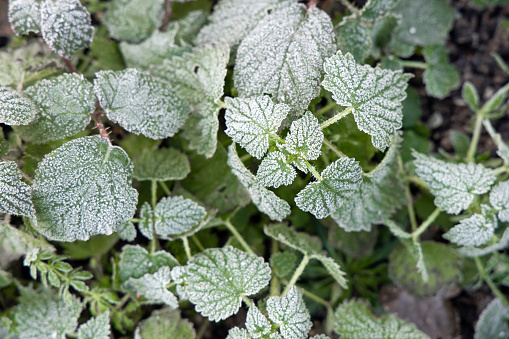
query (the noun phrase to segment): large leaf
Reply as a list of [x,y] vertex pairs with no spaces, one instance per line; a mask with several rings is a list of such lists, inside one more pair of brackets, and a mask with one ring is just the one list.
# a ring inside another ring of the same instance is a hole
[[450,229],[448,232],[443,235],[444,238],[449,240],[452,242],[462,246],[481,246],[491,239],[498,224],[497,220],[494,214],[489,213],[490,206],[482,205],[483,209],[483,214],[475,214],[468,218],[462,219],[459,224]]
[[48,239],[62,241],[87,240],[91,236],[97,234],[110,234],[114,232],[134,215],[136,208],[138,192],[131,187],[132,165],[127,155],[121,148],[114,146],[107,140],[99,136],[93,136],[72,140],[45,156],[38,166],[32,187],[32,198],[36,212],[37,224],[33,226]]
[[11,125],[25,125],[34,120],[38,112],[36,105],[29,99],[9,88],[0,86],[0,123]]
[[109,339],[111,334],[110,324],[109,319],[109,311],[105,312],[96,317],[92,318],[85,323],[80,326],[78,330],[78,339]]
[[509,327],[506,320],[509,318],[509,311],[507,307],[499,298],[495,298],[482,312],[476,324],[474,339],[486,339],[490,338],[505,339],[509,338]]
[[307,10],[304,4],[289,2],[277,7],[271,14],[264,17],[257,25],[243,40],[238,49],[234,73],[234,82],[240,96],[248,97],[266,94],[271,94],[274,101],[287,103],[299,114],[308,107],[310,101],[319,94],[319,84],[324,60],[333,54],[335,50],[333,29],[330,17],[324,12],[316,7]]
[[190,170],[189,161],[186,156],[177,150],[172,148],[164,149],[151,150],[143,152],[140,157],[134,160],[134,170],[133,177],[138,180],[142,181],[146,180],[169,181],[175,181],[184,179],[189,174]]
[[136,330],[134,337],[136,339],[172,338],[179,339],[196,339],[196,333],[191,322],[186,319],[182,319],[180,315],[180,309],[164,308],[162,309],[153,311],[150,316],[150,317],[140,322]]
[[0,213],[5,213],[30,217],[34,217],[35,211],[31,197],[31,188],[20,179],[22,179],[22,175],[14,161],[7,161],[5,162],[0,162]]
[[175,135],[182,126],[190,113],[190,107],[168,86],[151,75],[131,68],[116,72],[110,71],[101,71],[97,73],[94,82],[94,89],[100,104],[104,109],[108,118],[118,123],[127,130],[136,134],[142,134],[153,139],[163,139]]
[[498,218],[502,221],[509,222],[509,181],[505,181],[499,183],[494,187],[490,193],[489,200],[491,204],[495,209],[499,210],[498,214]]
[[236,313],[240,307],[243,296],[249,296],[255,294],[268,285],[270,278],[270,269],[268,264],[264,262],[264,259],[229,246],[222,248],[210,248],[192,257],[184,268],[185,280],[184,291],[189,300],[196,305],[196,310],[213,321],[223,320]]
[[353,114],[359,129],[371,135],[373,146],[382,151],[389,146],[396,130],[402,127],[402,102],[406,96],[407,81],[411,78],[411,74],[404,74],[400,71],[392,71],[378,67],[374,69],[368,65],[362,66],[356,63],[351,53],[345,55],[339,50],[337,54],[325,61],[324,69],[326,73],[322,86],[333,94],[333,99],[341,106],[353,106]]
[[139,278],[130,278],[126,281],[125,285],[135,289],[136,293],[146,298],[150,303],[157,304],[163,303],[174,308],[178,308],[178,301],[174,294],[169,291],[166,287],[171,281],[170,272],[170,268],[166,266],[162,267],[156,272],[152,274],[148,273]]
[[167,197],[163,198],[158,202],[154,211],[154,225],[155,233],[164,237],[177,235],[185,233],[191,230],[193,227],[198,225],[206,216],[206,210],[201,206],[190,199],[185,199],[179,195],[175,197]]
[[40,6],[40,0],[9,0],[8,15],[9,21],[14,32],[18,35],[26,35],[32,32],[36,34],[40,32],[41,19]]
[[277,151],[273,152],[270,152],[263,160],[259,166],[257,172],[256,178],[263,186],[277,188],[281,185],[290,185],[297,175],[296,171],[292,165],[288,163],[287,157],[281,152]]

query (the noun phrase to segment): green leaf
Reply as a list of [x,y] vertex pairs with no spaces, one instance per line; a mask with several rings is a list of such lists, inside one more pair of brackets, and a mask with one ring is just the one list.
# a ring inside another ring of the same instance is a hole
[[119,238],[123,240],[128,242],[132,242],[136,237],[137,234],[136,229],[133,223],[129,221],[127,221],[127,222],[120,226],[119,226],[117,230]]
[[277,252],[271,255],[270,260],[270,265],[272,270],[278,277],[283,279],[290,280],[292,275],[296,268],[297,255],[292,251],[288,250],[283,252]]
[[207,214],[205,209],[191,199],[185,199],[179,195],[175,197],[166,197],[161,199],[156,205],[154,213],[154,228],[156,234],[164,237],[173,236],[185,233],[189,231],[203,220]]
[[294,285],[283,297],[275,296],[270,297],[267,301],[267,311],[269,319],[279,326],[279,330],[283,338],[288,339],[292,339],[307,338],[307,335],[312,326],[311,317],[302,298],[302,296],[298,291]]
[[483,311],[480,316],[475,327],[475,332],[474,339],[485,339],[492,338],[505,339],[509,338],[509,327],[506,320],[509,318],[509,311],[508,309],[499,298],[495,298]]
[[463,85],[461,94],[463,99],[467,104],[472,111],[476,112],[479,108],[479,95],[475,86],[470,81],[466,81]]
[[150,317],[140,322],[135,333],[135,338],[144,339],[164,338],[170,336],[177,339],[193,339],[197,337],[192,323],[186,319],[182,319],[180,315],[180,310],[168,308],[164,308],[162,309],[153,311],[150,316]]
[[267,95],[247,99],[237,98],[226,98],[227,109],[225,115],[226,124],[227,128],[224,132],[230,137],[250,154],[260,160],[268,149],[271,138],[277,135],[278,129],[290,110],[290,107],[284,104],[274,104],[272,99]]
[[151,206],[148,202],[144,202],[140,210],[139,215],[142,220],[143,221],[138,224],[138,228],[141,234],[147,238],[151,240],[153,239],[153,234],[154,222],[153,224],[154,214]]
[[63,57],[69,58],[78,51],[89,46],[92,40],[94,29],[91,23],[91,18],[90,14],[85,7],[80,4],[79,0],[53,0],[42,2],[40,10],[41,20],[41,31],[43,39],[54,52]]
[[458,214],[469,206],[472,202],[476,194],[483,194],[489,191],[496,178],[492,170],[486,168],[480,164],[468,163],[470,164],[461,164],[449,163],[414,151],[413,154],[415,158],[416,173],[426,184],[435,198],[434,202],[437,207],[450,214]]
[[469,146],[471,141],[469,136],[461,132],[455,130],[451,130],[450,133],[450,138],[453,145],[454,150],[457,156],[463,157],[463,158],[467,156]]
[[425,59],[428,64],[428,68],[424,71],[423,80],[426,86],[426,92],[430,95],[437,98],[442,99],[448,96],[452,90],[456,89],[459,85],[459,73],[455,67],[449,63],[448,52],[443,46],[428,46],[423,49],[423,54]]
[[129,68],[122,71],[115,72],[111,71],[101,71],[97,73],[94,82],[94,89],[100,104],[104,109],[107,117],[132,133],[141,134],[153,139],[163,139],[175,135],[182,126],[190,113],[190,107],[168,86],[153,76],[135,69]]
[[[177,27],[177,34],[175,38],[177,43],[183,46],[187,44],[192,45],[197,37],[198,33],[201,29],[208,21],[209,13],[207,13],[202,10],[195,10],[186,14],[186,16],[178,20],[172,21],[169,24],[168,30],[174,26]],[[206,45],[207,43],[202,44]]]
[[92,318],[78,328],[78,339],[109,339],[111,334],[109,318],[109,311],[107,311],[96,317]]
[[460,220],[459,224],[455,226],[442,236],[443,238],[462,246],[479,246],[484,244],[491,239],[498,224],[496,217],[488,211],[490,207],[486,205],[482,205],[483,210],[483,214],[475,214],[470,217]]
[[363,19],[370,20],[375,20],[382,16],[387,14],[391,12],[398,2],[400,0],[368,0],[362,9],[361,15]]
[[152,304],[158,304],[163,303],[174,308],[178,308],[178,301],[175,295],[169,291],[166,287],[171,281],[170,272],[170,268],[165,266],[160,268],[157,272],[150,274],[148,273],[139,278],[130,278],[126,281],[125,285],[135,289],[136,293],[148,299],[148,302]]
[[478,257],[482,256],[502,250],[506,249],[509,245],[509,228],[507,228],[500,239],[497,243],[483,248],[469,247],[464,247],[457,250],[462,256],[469,257]]
[[119,40],[123,40],[134,43],[138,42],[149,36],[151,33],[161,25],[164,12],[163,5],[165,0],[114,0],[109,3],[108,11],[104,14],[104,23],[107,26],[111,36]]
[[402,127],[402,102],[406,96],[407,81],[411,78],[411,74],[404,74],[399,71],[393,71],[380,68],[373,68],[368,65],[363,66],[356,64],[352,54],[343,55],[339,50],[336,55],[326,60],[324,67],[326,74],[321,86],[333,93],[333,99],[341,106],[353,106],[353,114],[358,128],[372,136],[372,143],[377,149],[384,151],[390,144],[395,131]]
[[4,162],[0,162],[0,213],[4,213],[25,216],[33,218],[35,214],[34,206],[31,197],[31,188],[20,179],[22,179],[22,175],[14,161],[6,161]]
[[[0,288],[3,288],[8,286],[14,281],[11,273],[0,269]],[[0,330],[0,334],[1,336],[1,332]]]
[[312,213],[317,219],[323,219],[338,209],[344,202],[349,197],[357,191],[362,180],[361,176],[362,170],[357,162],[351,158],[341,158],[328,166],[321,174],[321,179],[315,182],[309,183],[303,190],[299,192],[295,199],[296,204],[301,210]]
[[255,176],[244,166],[237,153],[235,144],[229,145],[228,156],[228,160],[227,162],[230,167],[232,172],[248,192],[253,202],[261,212],[267,215],[273,220],[281,221],[290,214],[290,207],[287,202],[276,196],[273,192],[266,189],[257,181]]
[[0,135],[0,156],[8,154],[10,150],[10,146],[8,142]]
[[324,136],[317,118],[312,113],[308,111],[301,118],[291,123],[290,130],[285,139],[284,149],[290,153],[290,154],[297,155],[307,160],[315,160],[320,156],[322,144]]
[[255,305],[251,305],[247,313],[245,325],[250,335],[255,338],[262,338],[265,336],[269,335],[272,329],[271,324],[267,318],[263,315]]
[[262,161],[258,168],[256,178],[258,182],[264,186],[277,188],[281,185],[290,185],[294,180],[297,174],[293,166],[289,164],[285,155],[278,151],[270,152]]
[[246,329],[241,329],[237,327],[236,327],[229,329],[228,336],[227,335],[226,339],[252,339],[252,337],[248,332]]
[[51,240],[63,241],[86,240],[93,234],[112,234],[135,214],[138,193],[131,185],[132,165],[127,155],[121,148],[114,146],[107,140],[99,136],[93,136],[73,140],[46,155],[39,165],[34,178],[32,188],[32,198],[36,212],[37,224],[33,226],[39,232]]
[[381,338],[429,339],[429,337],[417,329],[415,325],[405,321],[392,314],[387,314],[377,318],[372,312],[367,302],[360,300],[349,300],[342,303],[337,309],[335,315],[336,323],[334,331],[342,337],[340,338],[351,339]]
[[242,301],[242,296],[249,296],[255,294],[268,285],[270,278],[270,269],[268,264],[264,262],[264,259],[229,246],[222,248],[210,248],[192,257],[184,268],[186,276],[184,290],[186,296],[196,306],[196,310],[209,319],[217,322],[237,313]]
[[96,99],[94,94],[92,85],[81,75],[73,73],[68,73],[49,80],[44,79],[25,90],[25,95],[29,98],[39,107],[37,116],[34,121],[27,125],[16,127],[15,131],[25,140],[40,144],[55,140],[63,139],[84,130],[91,120],[90,114],[95,110],[96,104]]
[[8,7],[8,18],[12,28],[17,35],[27,35],[31,32],[36,34],[40,33],[41,20],[40,5],[40,0],[10,0]]
[[35,119],[38,112],[36,105],[30,99],[23,96],[10,88],[0,86],[0,122],[9,125],[26,125]]
[[172,148],[165,148],[163,149],[154,149],[143,152],[140,157],[133,161],[134,167],[133,177],[137,180],[142,181],[148,180],[167,181],[177,181],[186,178],[190,171],[190,166],[189,161],[185,155],[177,150]]
[[491,204],[495,209],[499,210],[498,217],[501,221],[505,222],[509,222],[509,181],[505,181],[499,183],[494,187],[490,193],[489,200]]
[[317,7],[307,9],[304,4],[289,2],[282,4],[273,10],[271,14],[264,17],[257,25],[242,41],[238,49],[234,71],[234,82],[240,97],[247,97],[270,94],[277,103],[287,103],[299,115],[319,93],[319,85],[324,60],[333,54],[335,50],[333,27],[329,16]]
[[335,29],[336,37],[338,45],[338,49],[344,53],[348,53],[352,54],[356,62],[363,64],[365,60],[369,55],[372,44],[372,40],[370,34],[370,30],[364,23],[362,17],[346,16],[343,19]]
[[485,114],[492,113],[496,111],[504,102],[506,98],[509,91],[509,84],[506,84],[505,86],[501,88],[494,94],[489,98],[487,102],[483,105],[482,110]]

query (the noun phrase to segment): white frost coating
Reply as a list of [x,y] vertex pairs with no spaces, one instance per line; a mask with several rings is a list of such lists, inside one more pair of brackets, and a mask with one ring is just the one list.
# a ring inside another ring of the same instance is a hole
[[333,259],[324,255],[314,255],[313,258],[319,260],[329,273],[343,289],[348,289],[347,282],[347,281],[344,276],[346,276],[346,273],[342,271],[339,264]]
[[208,159],[214,155],[217,147],[217,135],[219,127],[218,115],[220,108],[216,107],[211,115],[204,116],[194,113],[187,119],[183,127],[183,131],[182,135],[189,143],[189,149],[194,150],[199,154],[203,155]]
[[505,222],[509,222],[509,181],[505,181],[499,183],[494,187],[490,193],[489,199],[491,204],[495,209],[499,210],[498,217],[501,221]]
[[78,330],[78,339],[109,339],[111,334],[110,324],[109,317],[109,311],[107,311],[93,318],[92,318],[85,323],[80,326]]
[[190,173],[190,166],[189,161],[186,155],[173,148],[166,148],[162,149],[150,150],[144,152],[140,157],[133,161],[134,167],[133,177],[138,180],[142,181],[146,180],[169,181],[176,181],[184,179]]
[[37,223],[34,227],[50,240],[63,241],[88,240],[92,235],[101,234],[109,235],[114,232],[134,215],[136,208],[138,193],[131,185],[132,165],[127,154],[120,148],[111,145],[109,141],[99,136],[93,136],[73,140],[46,155],[39,164],[32,185],[32,198],[36,212]]
[[281,185],[290,185],[294,180],[297,174],[293,166],[288,163],[285,155],[282,152],[277,151],[273,152],[270,152],[262,161],[258,168],[256,178],[259,183],[264,186],[277,188]]
[[142,220],[139,224],[138,222],[138,228],[141,234],[150,240],[154,239],[153,238],[153,222],[154,216],[151,205],[147,202],[144,202],[140,210],[139,215]]
[[166,287],[171,281],[170,272],[170,268],[165,266],[160,268],[158,271],[153,274],[146,274],[139,278],[131,278],[124,284],[135,289],[137,293],[149,300],[150,303],[156,303],[154,304],[163,303],[174,308],[178,308],[178,301],[175,295],[169,291]]
[[247,313],[246,319],[245,326],[252,338],[261,338],[267,336],[271,331],[271,325],[267,318],[263,315],[255,305],[252,305],[249,309]]
[[185,268],[188,275],[185,281],[185,291],[189,300],[196,305],[196,310],[213,321],[223,320],[237,312],[242,302],[242,296],[251,296],[269,284],[271,272],[268,263],[264,263],[264,259],[229,246],[222,248],[210,248],[192,257]]
[[341,158],[328,166],[321,174],[321,181],[309,183],[303,190],[299,192],[295,199],[296,204],[301,210],[312,213],[317,219],[323,219],[341,207],[345,200],[357,191],[362,181],[361,175],[362,170],[358,163],[352,158]]
[[5,213],[9,214],[26,216],[32,218],[34,217],[35,213],[34,207],[31,198],[31,188],[20,179],[22,179],[22,175],[14,161],[7,161],[5,162],[0,162],[0,213]]
[[473,200],[476,194],[483,194],[489,191],[491,186],[495,182],[496,178],[492,170],[486,168],[480,164],[468,163],[470,164],[459,164],[449,163],[417,152],[412,152],[415,158],[416,173],[426,184],[435,198],[434,202],[437,207],[450,214],[458,214],[469,206]]
[[8,19],[14,32],[19,36],[28,34],[33,31],[37,35],[40,31],[41,17],[39,0],[10,0],[8,7]]
[[474,339],[501,338],[507,338],[509,331],[509,327],[507,323],[507,319],[509,316],[509,310],[499,298],[495,298],[483,311],[480,315],[476,325]]
[[71,136],[85,129],[91,119],[90,114],[94,111],[96,104],[96,98],[93,92],[93,85],[81,75],[73,73],[66,73],[50,80],[43,79],[34,85],[25,90],[25,95],[33,101],[39,108],[39,112],[34,121],[27,125],[16,127],[16,131],[23,139],[39,144],[61,139]]
[[241,329],[237,327],[233,327],[235,328],[230,329],[226,338],[227,339],[252,339],[252,337],[248,332],[246,329]]
[[206,216],[206,210],[191,199],[185,199],[179,195],[175,197],[166,197],[161,199],[157,204],[154,213],[154,217],[155,221],[154,225],[155,233],[161,236],[168,236],[177,235],[188,232],[195,226],[199,224],[202,219]]
[[117,232],[120,239],[125,240],[123,241],[131,242],[136,238],[137,234],[136,228],[135,227],[133,223],[129,221],[127,221],[127,222],[117,228]]
[[0,86],[0,122],[9,125],[26,125],[35,119],[38,112],[39,111],[35,104],[29,99],[24,97],[15,91],[7,87]]
[[509,227],[504,232],[498,243],[493,245],[482,248],[471,247],[467,247],[459,248],[458,251],[461,255],[468,257],[477,257],[482,256],[498,251],[503,250],[509,247]]
[[[491,239],[497,226],[497,219],[492,215],[487,215],[475,214],[468,218],[462,219],[459,224],[450,229],[448,232],[443,235],[444,238],[449,240],[454,243],[463,246],[481,246]],[[483,205],[483,210],[489,209],[489,206]]]
[[402,127],[402,102],[406,96],[407,81],[411,78],[411,74],[404,74],[400,71],[393,71],[377,67],[373,68],[367,64],[363,66],[356,63],[351,53],[344,55],[339,50],[337,54],[325,61],[324,68],[326,74],[321,86],[333,93],[333,99],[341,106],[353,106],[353,114],[358,128],[372,136],[372,143],[377,149],[384,151],[390,144],[396,130]]
[[245,187],[249,194],[252,201],[262,213],[268,215],[270,219],[280,221],[290,214],[290,207],[288,203],[275,195],[274,192],[270,191],[264,187],[257,181],[255,176],[244,166],[237,153],[235,143],[230,145],[228,151],[228,158],[227,162],[233,173],[238,179],[241,184]]
[[227,128],[224,132],[230,137],[250,154],[256,158],[261,159],[268,149],[271,136],[276,136],[279,127],[290,111],[290,107],[284,104],[274,104],[272,100],[269,96],[266,95],[257,97],[245,99],[239,98],[226,98],[225,101],[228,107],[225,114],[226,124]]
[[106,116],[130,132],[137,134],[142,134],[153,139],[161,139],[174,136],[182,126],[190,113],[190,107],[167,85],[150,75],[135,69],[130,68],[116,72],[110,71],[101,71],[97,73],[94,82],[94,90],[101,106],[106,111]]
[[279,330],[283,338],[288,339],[294,339],[307,338],[307,335],[312,326],[310,319],[310,315],[303,300],[301,295],[294,285],[288,292],[287,294],[281,297],[277,296],[270,297],[267,301],[267,308],[268,316],[275,324],[280,325]]
[[41,31],[43,39],[48,45],[52,49],[59,55],[63,57],[70,57],[78,51],[89,46],[93,38],[94,28],[91,24],[91,18],[90,14],[84,6],[82,6],[78,0],[45,0],[41,6]]
[[293,122],[292,122],[289,133],[286,137],[284,147],[290,154],[297,154],[307,160],[315,160],[321,155],[321,148],[324,137],[324,135],[321,129],[317,118],[312,113],[308,111],[304,116]]
[[316,7],[307,11],[304,4],[289,2],[277,7],[270,15],[266,15],[244,39],[238,48],[234,73],[234,83],[239,92],[239,96],[247,97],[271,93],[276,102],[284,102],[291,106],[296,115],[300,115],[308,106],[311,100],[319,94],[319,85],[324,59],[334,54],[335,48],[333,28],[329,15]]

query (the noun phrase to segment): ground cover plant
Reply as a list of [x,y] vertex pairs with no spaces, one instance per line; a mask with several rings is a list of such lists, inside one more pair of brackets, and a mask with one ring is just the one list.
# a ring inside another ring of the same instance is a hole
[[[15,36],[0,52],[0,291],[0,338],[313,338],[422,338],[460,335],[478,338],[509,338],[507,287],[509,283],[509,228],[509,146],[495,126],[509,111],[509,82],[482,96],[471,81],[465,81],[450,60],[446,40],[458,13],[446,0],[373,0],[354,2],[271,0],[172,1],[157,0],[10,0],[7,16]],[[460,90],[461,102],[469,108],[472,128],[468,133],[451,131],[453,150],[430,152],[429,128],[420,122],[419,96],[443,99]],[[452,290],[486,291],[488,298],[475,311],[472,334],[462,327],[438,331],[411,317],[421,306],[423,318],[446,306]],[[509,74],[503,55],[493,54],[499,74]],[[503,5],[503,1],[472,1],[472,6],[492,8]],[[383,300],[387,286],[396,290],[398,300],[390,304]],[[486,137],[495,147],[492,153],[479,151]]]

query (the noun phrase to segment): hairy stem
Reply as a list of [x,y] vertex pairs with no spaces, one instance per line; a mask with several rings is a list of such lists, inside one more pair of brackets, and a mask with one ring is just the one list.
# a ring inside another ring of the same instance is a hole
[[75,73],[79,73],[77,69],[72,63],[70,60],[70,59],[62,57],[62,59],[64,62],[66,66],[69,70],[70,72]]
[[479,273],[481,277],[487,284],[490,288],[495,296],[496,296],[503,302],[505,306],[509,306],[509,302],[505,296],[498,288],[489,276],[485,270],[485,269],[479,257],[475,257],[474,259]]
[[[412,231],[416,231],[416,230],[418,226],[415,212],[413,204],[413,197],[410,190],[409,183],[408,181],[405,181],[405,195],[408,202],[407,208]],[[400,155],[399,157],[398,155],[398,166],[401,172],[405,173],[403,162]]]
[[401,64],[405,67],[415,68],[420,69],[426,69],[430,66],[427,63],[423,62],[414,61],[406,60],[400,60]]
[[477,113],[476,116],[475,124],[472,139],[467,153],[466,160],[468,162],[472,162],[474,161],[480,137],[481,131],[482,126],[484,118],[481,114]]
[[415,241],[417,241],[420,235],[433,223],[440,213],[440,208],[437,207],[428,217],[415,231],[411,233],[412,239]]
[[303,272],[308,263],[310,259],[309,255],[304,255],[304,256],[301,262],[297,268],[289,282],[286,286],[282,294],[283,295],[285,295],[295,284]]
[[159,184],[167,196],[170,196],[171,195],[171,191],[165,182],[161,181],[158,181]]
[[316,117],[320,116],[334,108],[338,106],[339,105],[335,102],[332,102],[327,105],[316,111],[315,115]]
[[229,219],[225,219],[227,220],[223,220],[223,223],[228,229],[235,237],[248,253],[255,255],[254,251],[250,247],[242,236],[236,229],[232,224]]
[[347,0],[340,0],[341,4],[347,8],[350,12],[351,13],[357,17],[360,14],[358,9],[352,4]]
[[186,255],[188,260],[192,257],[192,255],[191,251],[187,237],[181,237],[181,239],[183,243]]
[[204,247],[200,241],[196,236],[197,235],[192,235],[191,238],[199,249],[200,251],[204,251],[205,248]]
[[354,107],[352,106],[350,106],[338,114],[327,120],[320,125],[320,127],[322,130],[324,129],[348,115],[353,112]]
[[313,176],[317,181],[321,181],[322,179],[321,175],[318,172],[315,168],[315,167],[310,164],[307,160],[303,159],[303,160],[305,163],[307,168],[311,173]]
[[327,147],[340,158],[346,157],[347,156],[343,153],[334,145],[327,139],[324,138],[323,143],[326,147]]

